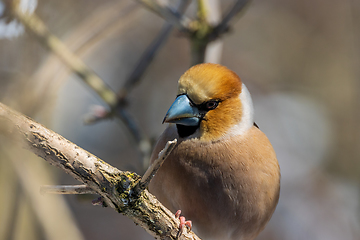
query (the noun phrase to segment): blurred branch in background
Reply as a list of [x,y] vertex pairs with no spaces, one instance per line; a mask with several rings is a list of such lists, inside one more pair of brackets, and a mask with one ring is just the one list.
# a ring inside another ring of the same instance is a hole
[[235,4],[229,9],[227,14],[223,17],[222,21],[216,26],[211,34],[210,39],[215,39],[217,38],[229,30],[229,25],[231,21],[234,21],[234,18],[242,11],[244,11],[244,9],[248,4],[251,1],[249,0],[237,0]]
[[228,30],[230,21],[251,1],[249,0],[238,0],[230,10],[228,14],[219,22],[219,20],[215,21],[209,22],[209,18],[210,12],[212,15],[214,11],[209,11],[209,6],[208,1],[202,0],[197,0],[198,6],[197,19],[193,22],[190,34],[191,48],[191,65],[194,65],[205,62],[205,56],[207,48],[209,43],[214,41],[218,39]]
[[38,38],[38,40],[61,58],[67,66],[71,68],[73,72],[79,76],[88,86],[96,92],[105,103],[109,105],[110,108],[114,108],[116,104],[116,95],[106,83],[98,76],[87,66],[74,54],[62,43],[62,41],[52,34],[50,32],[47,28],[45,24],[34,14],[29,14],[22,12],[19,8],[14,8],[13,12],[16,17],[26,26],[28,30]]
[[91,69],[78,57],[69,50],[67,46],[62,43],[62,41],[52,34],[50,32],[42,21],[34,14],[27,14],[21,11],[19,8],[15,7],[13,10],[14,15],[23,23],[30,32],[36,36],[39,41],[61,58],[67,66],[83,80],[90,88],[94,90],[103,101],[108,105],[111,110],[107,112],[103,111],[106,115],[102,115],[99,117],[106,117],[107,113],[111,113],[110,116],[114,116],[121,120],[121,121],[129,132],[137,147],[142,156],[142,159],[147,159],[150,157],[151,145],[148,139],[138,126],[130,114],[122,107],[118,107],[117,96],[115,92]]
[[41,187],[40,192],[42,194],[86,194],[96,194],[96,192],[86,185],[55,185],[57,186],[51,185],[46,185]]
[[179,16],[179,13],[166,6],[161,6],[156,1],[142,0],[138,0],[141,3],[162,17],[167,21],[175,25],[178,29],[178,30],[187,34],[191,43],[191,65],[194,65],[205,62],[205,53],[209,43],[216,40],[221,37],[221,35],[228,31],[230,21],[239,14],[250,1],[251,0],[239,0],[231,7],[229,11],[221,21],[209,21],[209,15],[213,15],[216,10],[213,6],[215,5],[220,12],[218,4],[208,4],[213,1],[197,0],[198,10],[197,11],[196,20],[189,20],[183,15]]
[[[189,30],[189,26],[191,22],[188,18],[181,13],[177,11],[175,11],[168,6],[163,4],[159,4],[156,0],[136,0],[140,3],[163,18],[164,20],[177,27],[180,31],[184,32],[188,32]],[[179,1],[182,2],[183,0]]]
[[[137,64],[134,69],[131,73],[129,77],[125,82],[123,86],[118,93],[118,105],[122,106],[122,105],[126,104],[126,98],[128,94],[138,83],[151,62],[165,42],[166,42],[169,36],[172,31],[174,26],[175,25],[168,21],[164,23],[164,24],[159,34],[151,43],[147,48],[140,58],[139,62]],[[183,14],[190,2],[189,0],[181,0],[176,10],[179,14]],[[145,2],[150,2],[149,0]],[[145,1],[140,1],[143,2]]]

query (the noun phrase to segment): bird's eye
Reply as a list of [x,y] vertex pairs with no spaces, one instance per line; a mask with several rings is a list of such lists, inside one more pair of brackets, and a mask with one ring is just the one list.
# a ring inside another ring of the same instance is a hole
[[205,106],[207,110],[211,110],[215,109],[218,105],[218,101],[214,100],[206,102]]

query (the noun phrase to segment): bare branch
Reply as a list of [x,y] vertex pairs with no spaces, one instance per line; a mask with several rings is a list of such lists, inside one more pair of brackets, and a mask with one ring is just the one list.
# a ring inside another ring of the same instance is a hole
[[60,185],[56,186],[48,185],[44,185],[46,186],[41,186],[40,191],[41,194],[95,194],[97,193],[86,185]]
[[157,1],[149,0],[136,0],[140,3],[163,18],[168,22],[175,26],[179,30],[184,32],[188,32],[190,30],[190,26],[191,20],[190,20],[182,14],[179,13],[167,6],[163,6],[156,2]]
[[249,0],[237,0],[235,4],[230,8],[228,12],[219,24],[214,29],[212,39],[215,39],[228,30],[229,26],[229,22],[240,12],[244,9],[244,7],[251,1]]
[[[107,206],[109,206],[128,217],[145,229],[148,233],[155,237],[162,239],[175,239],[178,232],[179,220],[167,209],[151,194],[146,190],[138,193],[133,189],[140,182],[140,177],[135,173],[121,171],[111,166],[95,156],[72,143],[61,136],[28,118],[0,103],[0,134],[4,135],[41,157],[50,164],[58,167],[92,189],[94,191],[102,197]],[[180,237],[180,239],[199,239],[194,233],[185,231]]]

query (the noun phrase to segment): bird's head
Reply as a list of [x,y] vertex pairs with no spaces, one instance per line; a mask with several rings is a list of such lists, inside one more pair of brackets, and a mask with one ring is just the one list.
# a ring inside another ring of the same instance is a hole
[[194,66],[184,73],[179,80],[178,85],[178,94],[176,99],[168,111],[163,122],[170,123],[175,123],[180,137],[197,137],[205,141],[210,141],[217,140],[223,137],[242,134],[252,127],[253,123],[253,109],[251,97],[247,89],[238,76],[232,71],[222,65],[206,63]]

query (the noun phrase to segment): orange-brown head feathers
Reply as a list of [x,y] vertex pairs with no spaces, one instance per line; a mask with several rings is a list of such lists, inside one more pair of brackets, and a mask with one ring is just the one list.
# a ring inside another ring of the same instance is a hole
[[200,104],[211,99],[222,99],[224,100],[233,96],[237,97],[241,91],[241,87],[242,83],[240,79],[234,72],[223,66],[218,64],[205,63],[193,66],[182,75],[179,80],[178,87],[178,94],[187,94],[196,104]]
[[216,64],[205,63],[194,66],[184,73],[179,80],[178,89],[178,97],[164,119],[165,122],[169,122],[176,123],[180,137],[186,137],[191,136],[200,138],[200,140],[209,141],[217,140],[228,135],[238,135],[243,133],[253,125],[253,111],[251,98],[245,86],[234,72],[223,66]]

